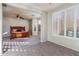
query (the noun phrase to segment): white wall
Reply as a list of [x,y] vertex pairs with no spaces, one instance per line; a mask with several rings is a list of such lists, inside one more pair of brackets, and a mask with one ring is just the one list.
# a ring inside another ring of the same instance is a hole
[[[40,42],[44,42],[47,41],[47,13],[46,12],[42,12],[40,18],[41,25],[40,23],[41,27],[41,31],[40,35],[41,39]],[[36,17],[33,17],[32,23],[33,21],[32,26],[32,34],[34,35],[38,35],[38,21]],[[37,27],[36,31],[37,30],[35,33],[34,29],[34,25],[36,25],[36,29]]]
[[26,31],[30,30],[29,29],[29,24],[28,20],[22,20],[13,18],[3,17],[3,33],[8,32],[8,34],[6,35],[4,35],[4,37],[8,36],[10,32],[10,26],[25,26]]
[[2,53],[2,4],[0,2],[0,56]]
[[[48,41],[53,42],[57,44],[61,45],[74,50],[79,51],[79,39],[74,38],[70,38],[62,36],[54,36],[52,30],[52,15],[51,17],[52,13],[51,15],[52,12],[50,12],[49,11],[48,16],[47,26],[48,24],[47,32],[48,30],[47,35],[48,36],[47,39]],[[61,11],[63,9],[62,7]],[[57,10],[56,9],[56,11],[57,11]],[[59,10],[58,9],[58,11],[59,11]]]
[[47,41],[47,13],[43,12],[45,13],[42,13],[41,18],[42,16],[41,21],[41,42],[43,42]]
[[52,30],[52,13],[48,13],[48,17],[47,24],[48,28],[47,26],[47,39],[48,41],[52,39],[52,33],[53,35]]

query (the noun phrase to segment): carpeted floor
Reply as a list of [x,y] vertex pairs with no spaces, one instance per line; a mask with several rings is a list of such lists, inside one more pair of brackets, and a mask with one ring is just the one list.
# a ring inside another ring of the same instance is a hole
[[3,43],[3,57],[4,55],[7,56],[79,56],[79,52],[77,52],[68,48],[66,48],[62,46],[58,45],[54,43],[48,42],[49,41],[42,43],[40,43],[39,39],[35,37],[36,38],[30,38],[30,40],[27,39],[26,42],[24,38],[24,41],[18,41],[20,42],[16,41],[8,41],[8,38],[6,42],[5,40]]

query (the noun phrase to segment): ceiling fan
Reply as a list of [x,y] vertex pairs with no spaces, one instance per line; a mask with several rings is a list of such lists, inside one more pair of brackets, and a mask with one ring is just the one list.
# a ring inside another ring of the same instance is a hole
[[7,7],[7,4],[3,3],[2,4],[3,7]]
[[21,15],[17,14],[16,17],[16,18],[20,19],[24,19]]

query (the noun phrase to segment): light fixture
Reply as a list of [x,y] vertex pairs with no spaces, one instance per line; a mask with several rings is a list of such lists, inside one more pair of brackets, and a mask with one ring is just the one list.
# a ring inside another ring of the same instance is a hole
[[23,17],[18,14],[17,13],[16,18],[21,19],[25,19]]
[[52,5],[52,3],[48,3],[48,5]]
[[7,7],[7,4],[3,3],[2,4],[3,7]]

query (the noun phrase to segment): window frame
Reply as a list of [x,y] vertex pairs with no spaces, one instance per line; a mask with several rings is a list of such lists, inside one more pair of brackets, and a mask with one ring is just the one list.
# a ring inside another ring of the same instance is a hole
[[[79,7],[79,3],[78,5],[75,5],[71,7],[61,10],[57,12],[52,13],[52,26],[53,24],[53,18],[55,15],[56,14],[61,14],[63,11],[65,15],[64,16],[64,35],[55,34],[57,35],[53,34],[51,35],[53,36],[64,37],[74,39],[74,38],[79,40],[79,38],[75,37],[77,36],[77,30],[76,32],[77,28],[77,21],[76,23],[77,19],[77,15],[76,17],[77,13],[76,15],[77,11],[77,7]],[[66,14],[67,10],[72,9],[74,8],[74,24],[73,25],[74,29],[73,27],[74,32],[73,36],[74,35],[73,37],[68,37],[66,32],[67,30],[66,26],[67,22],[66,24],[67,18],[66,19],[67,15],[67,12]],[[52,33],[53,31],[53,25],[52,27]],[[57,30],[59,30],[58,28]],[[58,24],[58,26],[59,26],[59,25]]]

